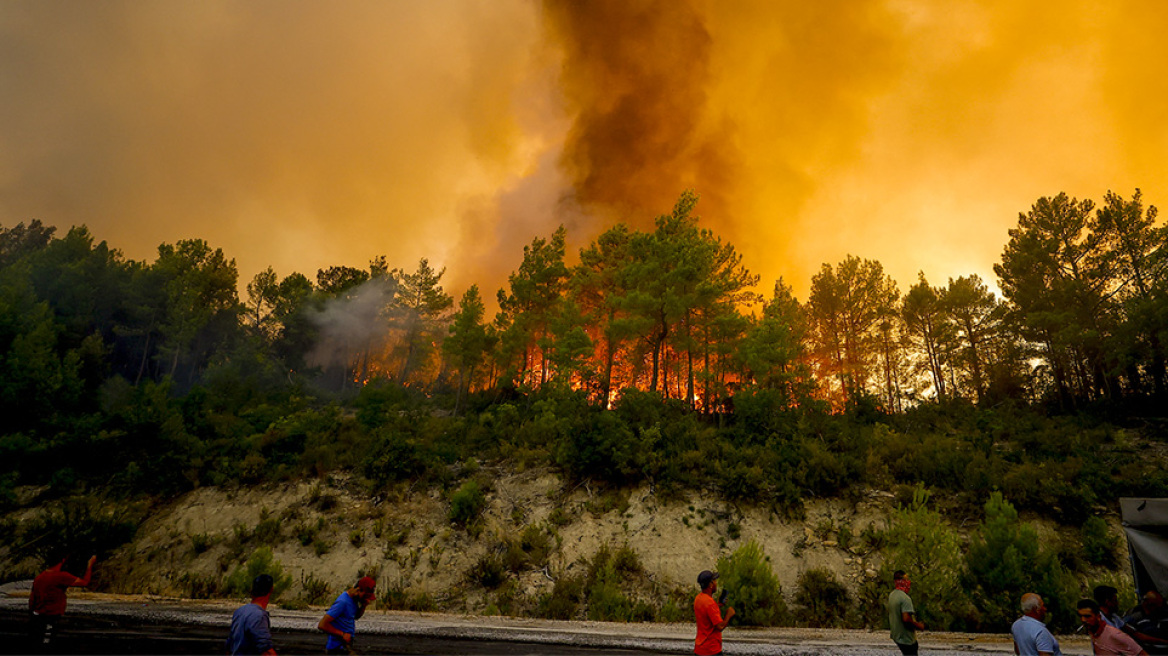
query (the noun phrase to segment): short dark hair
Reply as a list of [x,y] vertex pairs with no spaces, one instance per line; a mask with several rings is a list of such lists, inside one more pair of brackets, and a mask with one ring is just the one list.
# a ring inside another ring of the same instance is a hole
[[893,575],[893,580],[901,580],[905,578],[906,574],[904,570],[896,570]]
[[47,567],[52,567],[60,564],[64,565],[63,569],[72,565],[74,560],[72,552],[66,549],[57,547],[49,550],[44,554],[45,563]]
[[267,574],[259,574],[253,581],[251,591],[252,598],[257,598],[265,596],[272,592],[274,585],[274,581],[273,577]]
[[1097,615],[1100,611],[1100,606],[1095,600],[1091,599],[1083,599],[1078,602],[1077,607],[1079,609],[1091,609]]
[[1114,587],[1106,585],[1101,585],[1094,588],[1093,593],[1093,597],[1095,601],[1101,604],[1118,595],[1118,590]]

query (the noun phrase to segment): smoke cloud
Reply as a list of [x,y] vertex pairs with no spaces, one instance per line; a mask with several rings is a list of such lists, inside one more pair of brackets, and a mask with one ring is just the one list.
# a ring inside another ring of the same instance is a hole
[[39,219],[62,228],[82,223],[133,258],[150,259],[159,243],[201,236],[237,259],[243,283],[269,264],[283,275],[341,264],[361,267],[377,254],[399,267],[425,257],[450,271],[446,283],[456,291],[477,281],[487,297],[519,263],[523,245],[564,223],[578,246],[619,220],[644,229],[689,186],[700,192],[702,222],[738,246],[766,289],[781,275],[803,292],[817,267],[851,253],[878,260],[905,286],[923,269],[934,283],[975,272],[987,280],[1016,217],[1040,196],[1061,192],[1098,199],[1108,188],[1127,195],[1140,186],[1151,203],[1163,203],[1168,97],[1156,35],[1168,28],[1168,7],[1156,2],[1024,2],[889,0],[806,2],[679,0],[590,1],[474,0],[313,2],[129,0],[87,3],[47,0],[0,7],[0,224]]
[[356,356],[365,353],[379,354],[385,349],[389,336],[391,319],[387,312],[394,298],[395,288],[391,278],[382,276],[367,281],[336,298],[328,300],[320,310],[310,312],[309,319],[319,330],[313,350],[308,354],[306,361],[310,366],[346,368]]

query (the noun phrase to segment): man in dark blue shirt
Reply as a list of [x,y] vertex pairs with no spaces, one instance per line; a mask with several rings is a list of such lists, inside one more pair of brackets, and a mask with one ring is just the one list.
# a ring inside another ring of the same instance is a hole
[[233,615],[227,645],[227,652],[232,655],[255,655],[276,656],[272,641],[269,616],[266,610],[275,583],[271,575],[261,574],[254,579],[251,592],[252,602],[236,610]]
[[328,654],[349,654],[356,622],[364,613],[367,605],[375,599],[375,580],[371,577],[366,576],[361,578],[353,588],[341,593],[318,625],[318,629],[330,635],[325,647]]

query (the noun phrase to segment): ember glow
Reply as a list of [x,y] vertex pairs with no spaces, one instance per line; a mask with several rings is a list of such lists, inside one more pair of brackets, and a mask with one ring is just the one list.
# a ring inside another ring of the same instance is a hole
[[1168,6],[1158,2],[920,2],[908,0],[821,2],[614,0],[582,3],[517,0],[406,2],[8,2],[0,12],[0,224],[38,219],[64,228],[83,223],[134,258],[149,258],[159,243],[200,236],[237,259],[243,281],[270,264],[282,275],[340,264],[362,266],[378,254],[401,266],[425,257],[448,269],[451,289],[501,287],[529,239],[567,225],[570,245],[584,245],[618,220],[644,229],[688,187],[702,193],[702,222],[738,246],[765,290],[781,275],[802,295],[822,262],[838,262],[848,253],[878,260],[905,287],[923,270],[935,281],[978,272],[986,281],[1014,220],[1038,197],[1060,193],[1097,198],[1110,188],[1127,195],[1140,186],[1151,204],[1165,202],[1168,93],[1156,40],[1168,25]]

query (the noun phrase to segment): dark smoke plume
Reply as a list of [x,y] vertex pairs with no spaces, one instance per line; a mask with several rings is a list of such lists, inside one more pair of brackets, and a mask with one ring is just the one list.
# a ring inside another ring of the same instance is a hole
[[669,210],[683,189],[694,187],[703,194],[702,211],[726,217],[728,209],[722,194],[740,159],[722,125],[710,130],[703,125],[710,75],[710,58],[713,41],[700,12],[688,3],[665,0],[604,0],[597,2],[549,2],[543,4],[548,30],[563,50],[562,91],[576,117],[563,148],[561,163],[574,186],[570,198],[584,208],[642,228],[651,226],[652,218]]

